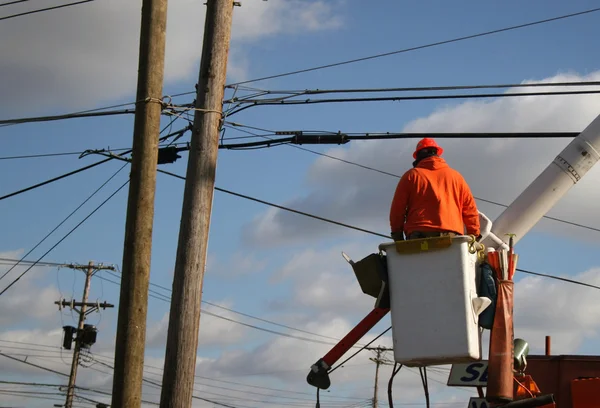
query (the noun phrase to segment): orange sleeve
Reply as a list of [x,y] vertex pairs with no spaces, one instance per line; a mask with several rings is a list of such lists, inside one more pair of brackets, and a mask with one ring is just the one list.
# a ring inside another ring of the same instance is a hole
[[390,209],[390,222],[391,232],[398,233],[403,232],[408,201],[410,191],[409,188],[409,179],[410,175],[408,171],[401,178],[397,185]]
[[480,226],[479,213],[476,204],[476,202],[468,185],[465,180],[463,183],[463,210],[462,217],[467,230],[467,234],[473,235],[477,237],[480,235]]

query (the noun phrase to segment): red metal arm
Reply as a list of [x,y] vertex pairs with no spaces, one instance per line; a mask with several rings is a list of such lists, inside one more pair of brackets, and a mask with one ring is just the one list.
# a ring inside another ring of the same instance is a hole
[[321,359],[330,367],[337,361],[367,333],[389,312],[389,308],[375,308],[360,322],[335,346]]
[[390,308],[375,308],[360,322],[322,358],[313,365],[307,377],[307,381],[309,384],[322,389],[327,389],[330,385],[330,380],[328,374],[329,369],[368,332],[389,312]]

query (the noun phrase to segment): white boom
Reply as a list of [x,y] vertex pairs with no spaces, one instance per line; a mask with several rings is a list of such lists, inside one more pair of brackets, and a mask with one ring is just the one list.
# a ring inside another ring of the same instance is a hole
[[600,114],[567,146],[558,154],[554,160],[503,212],[492,224],[491,233],[486,237],[482,236],[482,243],[487,247],[498,248],[503,245],[499,242],[507,243],[509,238],[506,234],[515,234],[514,243],[523,238],[534,226],[600,159]]

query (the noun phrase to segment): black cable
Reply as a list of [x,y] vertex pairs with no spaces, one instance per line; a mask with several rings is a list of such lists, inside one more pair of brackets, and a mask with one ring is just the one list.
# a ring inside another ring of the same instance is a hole
[[[23,189],[0,197],[0,201],[34,189],[40,187],[89,169],[112,160],[124,155],[132,152],[132,149],[128,149],[119,156],[109,156],[108,158],[62,175]],[[175,135],[181,135],[190,129],[190,125],[184,128],[159,138],[159,142],[163,141]],[[105,152],[105,150],[89,150],[81,153],[80,158],[88,154]],[[165,127],[161,132],[167,128]]]
[[316,403],[315,407],[318,408],[320,408],[320,388],[317,387],[316,394]]
[[[51,235],[67,221],[72,216],[101,190],[107,184],[120,172],[128,165],[126,163],[112,175],[90,195],[78,206],[64,219],[41,240],[19,260],[6,272],[0,277],[0,281],[18,265],[23,262],[26,257],[30,254],[38,247]],[[32,263],[35,264],[39,264],[39,260]],[[54,266],[61,266],[63,265],[57,264]]]
[[[222,189],[218,187],[214,187],[215,190],[260,203],[287,211],[323,221],[348,228],[356,230],[385,238],[390,238],[389,236],[349,225],[328,219],[312,214],[300,211],[276,204],[272,203],[253,197],[245,195],[228,190]],[[600,289],[600,287],[585,283],[551,275],[541,274],[521,269],[517,269],[518,272],[533,274],[563,281],[593,288]],[[166,171],[159,169],[157,171],[185,181],[185,177]],[[555,219],[553,220],[569,223],[568,221],[563,221],[559,219]],[[592,226],[587,228],[595,230]]]
[[[19,262],[23,264],[28,264],[35,263],[35,261],[25,260],[22,258],[21,260],[9,258],[0,258],[0,261],[5,262],[9,262],[11,266],[14,262]],[[46,262],[36,262],[37,266],[59,267],[70,265],[71,264],[66,263]]]
[[0,4],[0,7],[7,6],[11,5],[26,2],[30,0],[13,0],[15,1],[11,1],[4,3]]
[[95,0],[84,0],[72,3],[71,3],[40,9],[30,11],[11,15],[3,17],[0,17],[0,21],[9,19],[21,16],[28,15],[41,12],[53,10],[61,8],[68,7],[76,5],[90,2]]
[[251,315],[228,308],[208,301],[202,300],[202,302],[213,307],[219,308],[242,316],[254,319],[277,326],[291,330],[301,332],[312,335],[332,340],[339,341],[340,339],[311,332],[293,327],[275,322],[255,316]]
[[0,120],[0,125],[9,125],[31,123],[55,121],[61,120],[93,117],[110,116],[132,114],[136,113],[134,109],[122,109],[124,110],[119,110],[104,112],[87,111],[78,113],[71,113],[58,115],[34,117],[10,119],[6,119]]
[[[8,156],[0,157],[0,160],[27,159],[39,158],[46,157],[55,157],[73,155],[81,156],[83,154],[90,151],[89,150],[85,151],[81,151],[49,153],[36,154],[24,155]],[[110,149],[111,152],[116,152],[131,151],[131,146],[126,148],[120,148]],[[169,146],[180,146],[187,145],[187,142],[180,142],[176,143],[169,143]],[[242,138],[250,138],[249,136]]]
[[[576,82],[545,82],[513,84],[497,84],[465,85],[434,86],[422,87],[400,87],[378,88],[330,89],[281,90],[263,91],[267,94],[293,94],[293,96],[311,95],[335,93],[369,93],[392,92],[420,92],[437,91],[460,90],[483,89],[522,88],[533,87],[552,87],[585,86],[600,86],[600,81],[580,81]],[[231,99],[223,102],[228,103],[240,102],[236,97]],[[246,100],[247,98],[239,100]]]
[[342,362],[340,363],[329,371],[328,374],[330,374],[342,366],[347,362],[353,358],[362,351],[364,350],[374,342],[381,337],[386,333],[393,327],[391,326],[390,326],[380,334],[368,343]]
[[58,156],[75,155],[79,155],[83,152],[65,152],[63,153],[54,153],[36,154],[28,155],[12,156],[8,156],[0,157],[0,160],[21,159],[33,158],[48,157]]
[[[273,106],[296,105],[304,105],[330,103],[372,102],[401,101],[451,99],[497,98],[535,96],[550,96],[596,94],[600,94],[600,90],[584,90],[580,91],[558,91],[536,92],[495,93],[467,94],[439,95],[417,95],[401,96],[379,97],[341,98],[306,99],[298,100],[291,99],[283,101],[257,100],[251,100],[240,102],[239,104],[247,104],[250,106]],[[231,115],[240,112],[241,108],[232,112]]]
[[94,214],[96,212],[113,197],[123,188],[130,182],[129,178],[125,183],[123,183],[120,187],[101,203],[88,215],[81,221],[55,244],[38,259],[36,263],[34,263],[0,292],[0,296],[2,295],[11,287],[17,282],[30,270],[40,261],[55,248],[61,243]]
[[[351,229],[367,233],[385,238],[390,238],[390,236],[350,225],[311,214],[282,206],[263,200],[253,197],[217,187],[215,185],[214,189],[218,191],[242,198],[263,204],[288,211],[294,213],[310,217],[315,219]],[[180,179],[185,180],[185,177],[159,169],[157,171]]]
[[[325,157],[368,170],[398,178],[402,176],[361,164],[343,159],[300,146],[293,144],[286,144],[288,146],[317,155]],[[388,133],[375,136],[367,133],[364,138],[367,139],[405,138],[414,137],[419,138],[425,135],[421,133]],[[575,137],[580,134],[576,132],[560,132],[548,134],[549,133],[513,133],[505,134],[509,136],[514,135],[523,135],[523,137],[543,137],[547,134],[557,138],[564,137]],[[542,218],[598,232],[600,232],[600,228],[597,228],[574,222],[550,216],[544,215]],[[496,137],[502,133],[486,133],[488,134],[468,133],[446,133],[442,134],[434,134],[437,139],[439,135],[443,136],[455,137],[452,135],[460,135],[459,137],[476,138],[479,135],[488,135],[484,137]],[[250,126],[237,124],[238,123],[230,123],[236,127],[232,128],[259,137],[267,139],[274,140],[265,135],[261,135],[237,128],[241,126],[263,131],[268,131],[268,130]],[[473,196],[476,200],[506,208],[508,205],[479,197]],[[363,137],[351,136],[346,137],[351,140],[359,140]]]
[[570,283],[588,287],[596,289],[600,289],[600,286],[595,285],[583,282],[570,279],[557,276],[539,273],[527,270],[517,268],[516,271],[527,274],[543,277],[545,277]]
[[[215,401],[196,396],[192,394],[192,399],[197,399],[214,404],[220,406],[222,406],[228,408],[237,408],[234,406],[225,404]],[[160,388],[162,388],[162,385],[154,381],[147,379],[142,376],[142,381]],[[114,370],[114,367],[109,364],[103,362],[96,359],[94,359],[94,361],[110,369]]]
[[243,84],[282,77],[334,67],[382,57],[414,51],[457,42],[466,40],[518,29],[541,24],[573,17],[600,11],[600,7],[587,10],[551,18],[536,21],[507,27],[466,36],[458,37],[453,39],[431,43],[427,44],[403,49],[350,60],[303,69],[284,73],[267,76],[226,85],[228,87],[232,87]]
[[393,408],[393,389],[392,384],[393,386],[393,380],[396,375],[401,369],[403,365],[396,362],[394,364],[394,369],[393,367],[392,373],[388,382],[388,403],[390,408]]
[[[370,133],[350,135],[341,133],[335,138],[339,139],[334,143],[326,143],[341,145],[350,141],[371,140],[390,140],[420,138],[428,136],[440,139],[491,139],[495,138],[510,139],[540,139],[573,138],[580,134],[577,132],[470,132],[436,133],[409,132],[393,133],[390,132],[386,133]],[[225,144],[221,143],[218,147],[219,149],[236,150],[250,150],[260,148],[270,148],[285,144],[294,145],[303,144],[326,144],[324,143],[319,143],[319,138],[323,136],[331,137],[332,133],[322,134],[309,134],[304,131],[298,131],[303,138],[299,142],[296,137],[272,138],[266,135],[255,134],[255,137],[261,137],[269,140],[241,143],[229,143]],[[311,143],[310,138],[314,138],[314,142]],[[240,129],[235,129],[239,131],[248,132]]]
[[419,367],[419,371],[421,378],[425,395],[426,403],[426,408],[430,408],[430,399],[428,385],[427,377],[426,366],[422,367]]
[[[333,345],[337,344],[329,342],[297,336],[273,330],[243,322],[214,313],[208,311],[204,309],[201,309],[201,314],[207,315],[257,330],[285,337],[319,344]],[[171,299],[170,296],[165,295],[151,289],[149,289],[150,297],[159,300],[169,303]],[[100,279],[116,285],[121,285],[119,283],[101,276],[96,276]],[[249,317],[264,321],[273,324],[280,325],[273,322],[248,315]],[[317,336],[325,337],[315,333],[307,332],[306,333]],[[302,330],[289,327],[290,329],[300,331]],[[150,286],[157,286],[151,283]],[[110,273],[109,273],[112,276],[117,277]],[[338,341],[340,339],[332,339]],[[202,303],[206,303],[203,300]]]
[[97,166],[113,159],[108,158],[98,162],[88,165],[72,171],[45,181],[23,189],[17,191],[0,197],[0,201],[20,194],[51,183],[68,177]]

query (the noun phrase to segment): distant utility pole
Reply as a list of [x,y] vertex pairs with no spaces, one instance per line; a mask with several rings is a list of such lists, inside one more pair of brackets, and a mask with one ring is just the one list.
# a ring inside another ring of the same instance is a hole
[[73,269],[85,271],[85,281],[82,302],[60,300],[54,303],[59,306],[59,310],[64,307],[69,307],[74,310],[79,314],[78,326],[77,329],[70,326],[63,326],[64,336],[63,347],[70,350],[73,339],[73,334],[76,333],[75,343],[65,405],[64,408],[72,408],[77,370],[80,360],[81,348],[88,348],[95,342],[97,330],[94,326],[84,324],[87,315],[94,311],[115,307],[111,304],[105,303],[88,303],[88,297],[91,284],[91,278],[98,270],[115,270],[114,266],[95,265],[91,260],[88,265],[76,265],[72,264],[64,266]]
[[191,406],[195,372],[203,278],[205,269],[216,169],[219,133],[222,117],[222,103],[224,95],[233,10],[238,3],[231,0],[208,0],[206,14],[201,62],[197,88],[196,105],[184,194],[178,246],[175,266],[160,405],[163,408],[187,408]]
[[141,407],[141,399],[150,270],[158,148],[162,103],[167,15],[167,0],[142,0],[138,77],[129,191],[125,232],[118,320],[117,329],[111,407],[136,408]]
[[389,350],[389,349],[382,347],[378,347],[374,349],[368,349],[376,352],[376,358],[370,358],[371,361],[375,362],[376,366],[375,376],[374,389],[374,393],[372,405],[373,408],[378,408],[378,385],[379,365],[385,365],[390,363],[390,361],[381,357],[385,352]]

